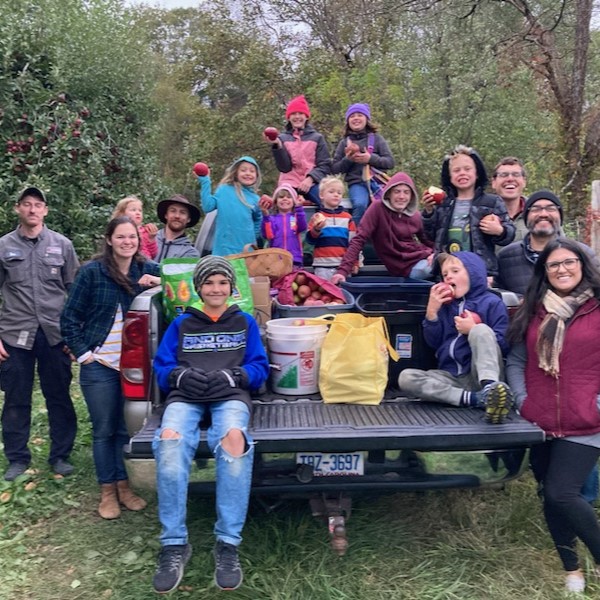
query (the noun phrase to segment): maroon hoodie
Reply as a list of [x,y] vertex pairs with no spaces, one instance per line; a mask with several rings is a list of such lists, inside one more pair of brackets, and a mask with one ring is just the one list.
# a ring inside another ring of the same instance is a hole
[[[357,260],[360,252],[370,238],[378,256],[392,276],[408,276],[413,266],[419,261],[426,258],[433,253],[433,243],[425,235],[420,213],[417,209],[418,197],[413,181],[406,173],[400,172],[390,178],[384,189],[383,201],[374,202],[369,206],[361,220],[357,233],[350,244],[336,273],[348,276]],[[400,184],[406,184],[412,191],[411,200],[401,213],[391,207],[388,196],[391,189]]]

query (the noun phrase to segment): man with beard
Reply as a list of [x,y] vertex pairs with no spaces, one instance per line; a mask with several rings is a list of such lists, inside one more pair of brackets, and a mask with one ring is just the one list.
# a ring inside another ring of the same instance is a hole
[[[521,241],[514,242],[502,249],[498,256],[499,270],[495,285],[500,288],[512,291],[522,296],[526,291],[539,255],[548,242],[560,236],[563,217],[563,209],[559,198],[552,192],[548,190],[539,190],[531,195],[527,200],[523,212],[523,218],[526,224],[528,232]],[[581,244],[590,256],[594,256],[592,249],[585,245]]]
[[158,232],[156,239],[158,250],[155,260],[160,263],[164,258],[200,257],[199,253],[185,233],[186,228],[195,226],[200,218],[200,210],[182,195],[175,195],[158,203],[157,210],[158,217],[166,226]]

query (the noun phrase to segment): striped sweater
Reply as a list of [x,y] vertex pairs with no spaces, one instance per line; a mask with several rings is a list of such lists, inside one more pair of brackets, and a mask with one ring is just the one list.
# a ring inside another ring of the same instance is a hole
[[351,215],[341,206],[335,209],[321,208],[318,212],[324,216],[326,220],[323,228],[318,232],[310,223],[306,236],[306,242],[314,246],[313,259],[313,266],[318,267],[334,268],[339,266],[351,240],[356,233],[356,226]]

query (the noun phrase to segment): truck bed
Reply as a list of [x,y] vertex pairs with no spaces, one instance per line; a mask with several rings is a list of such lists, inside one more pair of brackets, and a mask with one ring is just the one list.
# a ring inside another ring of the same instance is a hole
[[[541,430],[512,412],[502,425],[492,425],[485,422],[483,410],[457,408],[401,397],[387,398],[378,406],[348,404],[324,404],[318,395],[305,398],[287,398],[270,395],[255,398],[250,428],[257,452],[272,453],[314,451],[329,452],[348,452],[358,450],[389,450],[400,449],[430,451],[496,450],[527,446],[542,442],[545,436]],[[159,415],[152,415],[146,422],[142,430],[132,437],[126,450],[127,458],[152,458],[151,441],[160,421]],[[198,456],[210,456],[204,430],[198,452]]]

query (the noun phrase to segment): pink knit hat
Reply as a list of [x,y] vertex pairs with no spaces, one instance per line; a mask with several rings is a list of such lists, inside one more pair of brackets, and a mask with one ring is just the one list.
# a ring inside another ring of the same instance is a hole
[[311,115],[309,106],[304,96],[301,95],[291,99],[287,106],[285,116],[289,120],[291,114],[295,112],[299,112],[305,114],[309,119]]

